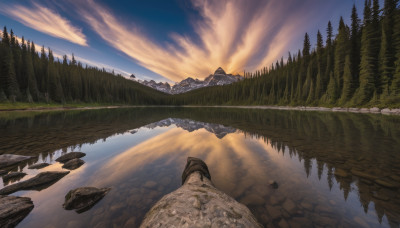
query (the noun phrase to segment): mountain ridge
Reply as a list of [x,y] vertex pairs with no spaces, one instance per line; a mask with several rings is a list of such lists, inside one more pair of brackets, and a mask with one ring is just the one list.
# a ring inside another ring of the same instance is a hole
[[148,81],[144,80],[138,80],[134,77],[129,78],[144,85],[165,93],[172,94],[178,94],[187,92],[204,87],[215,86],[227,85],[245,79],[239,75],[228,74],[220,67],[212,74],[211,74],[203,80],[195,79],[189,77],[172,86],[168,82],[162,83],[164,82],[158,82],[158,83],[153,80]]

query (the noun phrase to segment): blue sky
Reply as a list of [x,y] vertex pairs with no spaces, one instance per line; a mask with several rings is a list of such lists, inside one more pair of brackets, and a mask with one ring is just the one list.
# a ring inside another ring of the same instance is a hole
[[0,26],[12,28],[17,36],[32,40],[37,44],[50,47],[57,56],[74,54],[77,59],[85,64],[112,69],[124,75],[134,74],[140,79],[174,82],[190,77],[203,79],[220,66],[230,73],[241,73],[245,70],[252,71],[270,65],[282,56],[286,57],[288,51],[295,52],[302,47],[304,33],[309,32],[313,46],[318,28],[325,35],[326,25],[331,19],[335,33],[341,15],[349,25],[352,5],[356,4],[360,18],[362,16],[364,1],[360,0],[198,0],[158,0],[134,1],[122,0],[118,1],[104,0],[67,0],[63,1],[49,0],[22,0],[18,1],[0,0]]

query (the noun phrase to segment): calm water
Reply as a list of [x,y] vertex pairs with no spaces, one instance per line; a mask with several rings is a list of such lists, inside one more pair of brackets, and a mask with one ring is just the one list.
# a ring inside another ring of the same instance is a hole
[[[21,170],[29,174],[20,180],[25,180],[43,171],[63,169],[55,159],[65,153],[72,151],[81,151],[87,154],[83,159],[86,163],[43,191],[20,191],[12,195],[31,197],[36,207],[17,227],[135,227],[140,224],[146,212],[164,195],[178,188],[181,182],[180,178],[188,156],[200,157],[208,164],[214,185],[247,206],[264,226],[272,227],[285,226],[300,227],[399,227],[400,217],[400,117],[363,114],[260,110],[175,108],[141,108],[137,109],[122,109],[32,113],[28,112],[0,113],[0,154],[9,153],[38,156],[33,161],[8,169],[14,171]],[[64,197],[69,190],[82,186],[111,187],[109,194],[87,212],[80,214],[62,209]],[[26,166],[39,162],[47,162],[53,165],[40,170],[29,170]],[[270,186],[270,181],[276,181],[279,186],[276,190]],[[0,188],[9,183],[0,182]]]

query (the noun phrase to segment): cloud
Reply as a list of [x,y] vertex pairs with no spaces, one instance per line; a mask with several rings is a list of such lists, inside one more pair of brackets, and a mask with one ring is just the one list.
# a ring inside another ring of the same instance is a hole
[[21,5],[16,5],[8,6],[4,4],[0,4],[0,13],[7,15],[25,25],[34,29],[55,37],[59,38],[84,46],[88,46],[86,38],[81,29],[73,26],[70,21],[64,18],[56,12],[36,3],[32,3],[33,7],[29,8]]
[[[306,0],[301,5],[292,0],[283,2],[278,0],[264,1],[256,1],[192,0],[193,6],[199,11],[200,19],[193,22],[193,29],[200,42],[196,42],[188,36],[180,34],[171,34],[172,42],[162,45],[152,40],[139,30],[138,26],[125,23],[117,18],[111,11],[91,0],[87,0],[86,7],[79,7],[80,14],[96,33],[113,47],[135,60],[140,65],[173,81],[179,81],[189,76],[203,78],[207,76],[220,66],[228,72],[237,73],[243,72],[243,70],[252,71],[264,66],[269,65],[287,53],[287,48],[297,37],[293,35],[298,29],[313,13],[304,14],[310,2]],[[292,10],[294,4],[298,9]]]

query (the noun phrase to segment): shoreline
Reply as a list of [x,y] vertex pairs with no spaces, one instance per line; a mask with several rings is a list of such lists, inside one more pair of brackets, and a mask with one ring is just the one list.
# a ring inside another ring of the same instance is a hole
[[169,108],[179,107],[196,108],[227,108],[250,109],[258,109],[281,110],[309,111],[334,112],[339,112],[362,113],[378,114],[389,115],[400,115],[400,109],[387,109],[389,108],[380,109],[376,107],[370,108],[351,108],[335,107],[331,108],[323,107],[296,106],[281,106],[245,105],[231,105],[233,106],[225,105],[216,105],[214,106],[210,105],[206,106],[198,105],[194,105],[174,106],[168,105],[164,106],[160,105],[118,105],[114,106],[110,105],[111,106],[97,106],[93,107],[89,106],[85,107],[48,107],[16,108],[0,109],[0,112],[30,111],[55,111],[78,110],[88,110],[105,109],[128,108],[162,107]]
[[227,108],[231,108],[254,109],[258,109],[281,110],[287,110],[306,111],[310,111],[333,112],[340,112],[361,113],[380,114],[387,115],[400,115],[400,109],[387,109],[389,108],[380,109],[376,107],[370,108],[351,108],[335,107],[331,108],[323,107],[301,106],[183,106],[186,107],[208,107]]

